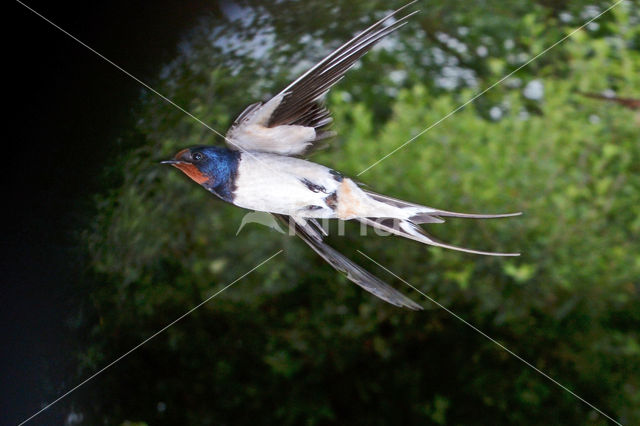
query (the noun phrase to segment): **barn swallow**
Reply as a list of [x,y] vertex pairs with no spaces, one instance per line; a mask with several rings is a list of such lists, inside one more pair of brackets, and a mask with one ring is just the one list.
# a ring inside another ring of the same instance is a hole
[[406,24],[408,18],[418,12],[398,16],[410,3],[388,15],[348,41],[303,74],[268,101],[251,104],[235,120],[225,136],[227,147],[202,146],[180,150],[172,160],[162,162],[176,167],[197,183],[223,200],[239,207],[272,214],[292,230],[319,255],[337,270],[346,274],[347,278],[367,291],[396,306],[419,310],[421,306],[323,242],[326,234],[317,219],[356,220],[375,228],[429,245],[479,254],[501,256],[517,256],[517,253],[493,253],[459,247],[439,242],[424,231],[420,224],[442,223],[445,217],[454,217],[482,219],[515,216],[521,213],[487,215],[458,213],[425,206],[393,198],[361,188],[354,180],[330,168],[301,158],[317,147],[319,142],[334,135],[328,128],[332,120],[322,100],[331,87],[343,78],[344,74],[378,41]]

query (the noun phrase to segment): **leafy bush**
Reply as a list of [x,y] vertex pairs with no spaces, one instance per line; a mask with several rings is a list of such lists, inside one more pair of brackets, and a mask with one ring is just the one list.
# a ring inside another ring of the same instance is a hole
[[[177,173],[155,164],[185,146],[212,142],[208,130],[153,98],[146,99],[136,134],[143,142],[122,160],[122,185],[99,198],[100,214],[85,237],[99,283],[86,314],[88,348],[80,354],[83,377],[122,354],[283,247],[285,252],[146,344],[99,379],[102,387],[86,392],[77,402],[90,417],[118,423],[127,419],[169,424],[320,423],[429,423],[444,424],[527,423],[606,424],[606,419],[423,297],[424,312],[413,313],[387,305],[346,281],[299,241],[250,224],[236,237],[243,210],[221,203]],[[347,226],[347,236],[329,238],[331,244],[392,283],[403,285],[356,253],[356,247],[624,424],[640,422],[640,359],[638,294],[640,289],[640,116],[637,112],[579,94],[613,89],[622,96],[637,96],[640,84],[637,18],[621,5],[611,16],[602,38],[582,31],[553,52],[558,61],[543,62],[535,76],[545,95],[536,101],[522,95],[526,82],[516,75],[485,99],[463,109],[358,178],[376,191],[448,210],[478,212],[524,211],[524,217],[498,221],[451,220],[428,228],[445,241],[479,249],[523,251],[520,259],[489,258],[432,248],[391,237],[360,237],[357,226]],[[474,95],[477,89],[445,90],[414,80],[393,97],[388,119],[382,120],[376,108],[356,98],[350,89],[360,87],[357,79],[335,90],[329,100],[339,138],[312,159],[354,176]],[[210,46],[173,65],[161,91],[220,130],[244,104],[242,81],[219,67],[212,71],[198,59]],[[551,42],[528,46],[525,40],[557,40],[558,33],[544,38],[541,13],[523,16],[521,41],[534,55]],[[497,59],[477,60],[483,88],[500,78],[512,66]],[[422,297],[406,288],[416,301]]]

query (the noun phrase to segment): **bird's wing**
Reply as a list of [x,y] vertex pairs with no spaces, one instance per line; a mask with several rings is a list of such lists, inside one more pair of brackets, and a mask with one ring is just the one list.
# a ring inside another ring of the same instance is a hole
[[302,155],[312,150],[318,141],[334,135],[327,127],[331,121],[330,112],[324,107],[322,98],[367,51],[378,41],[405,24],[407,19],[417,11],[396,19],[398,13],[416,1],[414,1],[391,13],[362,32],[341,46],[299,77],[269,101],[248,106],[233,123],[226,136],[228,145],[233,149],[268,152],[290,156]]
[[381,299],[389,303],[399,307],[406,307],[413,310],[422,310],[423,307],[353,262],[331,247],[323,242],[321,228],[318,224],[313,221],[277,214],[273,215],[283,222],[287,227],[291,226],[295,233],[319,255],[333,267],[337,270],[344,273],[349,280]]

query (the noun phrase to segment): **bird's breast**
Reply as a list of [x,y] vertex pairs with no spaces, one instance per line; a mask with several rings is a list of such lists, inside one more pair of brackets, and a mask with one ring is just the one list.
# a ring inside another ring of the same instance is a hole
[[233,203],[241,207],[257,210],[288,214],[303,212],[310,212],[316,215],[333,214],[332,210],[327,207],[324,199],[336,190],[338,183],[330,169],[321,165],[300,159],[269,154],[253,153],[244,152],[238,168]]

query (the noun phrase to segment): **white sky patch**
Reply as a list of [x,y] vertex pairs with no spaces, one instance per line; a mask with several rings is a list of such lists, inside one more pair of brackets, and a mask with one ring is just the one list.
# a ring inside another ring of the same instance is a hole
[[376,45],[375,44],[371,50],[371,51],[382,50],[389,52],[393,52],[394,51],[398,48],[398,44],[397,40],[395,40],[393,36],[389,35],[391,36],[386,37],[379,41],[378,41]]
[[300,75],[305,72],[313,66],[315,65],[315,62],[307,59],[302,59],[291,68],[291,70],[290,75],[295,76]]
[[389,73],[389,78],[394,84],[399,85],[403,83],[406,80],[407,76],[407,72],[404,70],[394,70]]
[[600,28],[600,24],[596,22],[592,22],[587,25],[587,29],[591,31],[596,31]]
[[85,416],[81,413],[73,411],[71,411],[67,416],[66,420],[65,421],[65,425],[74,425],[83,423],[84,417]]
[[252,24],[254,19],[256,15],[254,10],[250,7],[243,7],[233,2],[221,2],[220,6],[223,13],[228,20],[232,22],[237,21],[241,21],[245,28]]
[[525,121],[529,119],[530,115],[529,113],[526,109],[522,108],[519,112],[518,114],[518,118],[523,121]]
[[458,40],[453,39],[450,45],[450,46],[458,52],[462,54],[466,54],[468,50],[467,45]]
[[476,54],[481,57],[486,57],[488,54],[488,49],[486,46],[482,45],[481,45],[476,48]]
[[299,40],[300,43],[305,45],[309,43],[313,40],[312,36],[309,34],[305,34],[301,36]]
[[501,108],[497,106],[493,106],[489,111],[489,113],[490,117],[494,120],[498,120],[503,116],[503,112]]
[[523,91],[523,95],[528,99],[535,100],[541,100],[544,96],[544,86],[541,80],[536,79],[529,82],[525,87]]
[[435,47],[430,50],[434,63],[437,65],[443,65],[446,61],[446,56],[443,50],[437,47]]
[[462,54],[466,53],[468,50],[467,46],[462,42],[456,38],[442,32],[436,32],[436,37],[440,42],[447,45],[447,47],[458,52]]
[[340,94],[341,100],[347,103],[348,103],[352,102],[353,98],[353,97],[350,92],[345,91],[341,91]]
[[[239,56],[244,56],[256,59],[260,59],[264,57],[267,52],[273,49],[276,45],[276,36],[274,27],[270,25],[261,25],[253,37],[247,38],[239,33],[227,34],[221,33],[221,29],[215,28],[211,31],[208,37],[212,44],[221,49],[223,54],[233,53]],[[240,6],[232,2],[223,2],[221,6],[222,12],[229,21],[233,22],[238,21],[245,29],[254,26],[258,16],[256,10],[249,6]]]
[[[379,12],[378,15],[378,20],[394,12],[394,10],[392,9],[385,12]],[[387,19],[388,25],[391,25],[398,21],[397,20],[396,16],[392,16]]]
[[436,32],[435,34],[437,39],[442,42],[445,43],[450,39],[449,35],[445,33],[441,32]]
[[508,79],[504,83],[506,87],[514,89],[522,86],[522,81],[520,78],[514,77],[512,77]]
[[390,86],[384,88],[384,91],[387,96],[392,97],[392,98],[397,96],[399,92],[397,88]]
[[573,20],[573,16],[570,13],[566,12],[560,12],[559,14],[559,18],[561,22],[567,23],[572,21]]
[[260,59],[264,57],[266,53],[276,46],[276,35],[273,26],[264,26],[254,37],[246,39],[239,34],[223,35],[213,40],[213,45],[220,48],[224,54],[233,52],[237,55],[245,57],[250,57],[254,59]]
[[434,80],[436,85],[446,90],[453,90],[463,85],[469,87],[473,87],[477,86],[477,79],[474,72],[468,69],[455,66],[451,66],[447,65],[442,68],[440,74]]
[[600,8],[599,8],[595,5],[587,5],[583,10],[581,13],[581,18],[588,20],[594,18],[600,14],[601,12]]
[[421,29],[417,29],[415,32],[415,36],[409,38],[405,40],[405,43],[411,48],[415,50],[422,50],[426,44],[425,42],[427,35],[425,31]]

